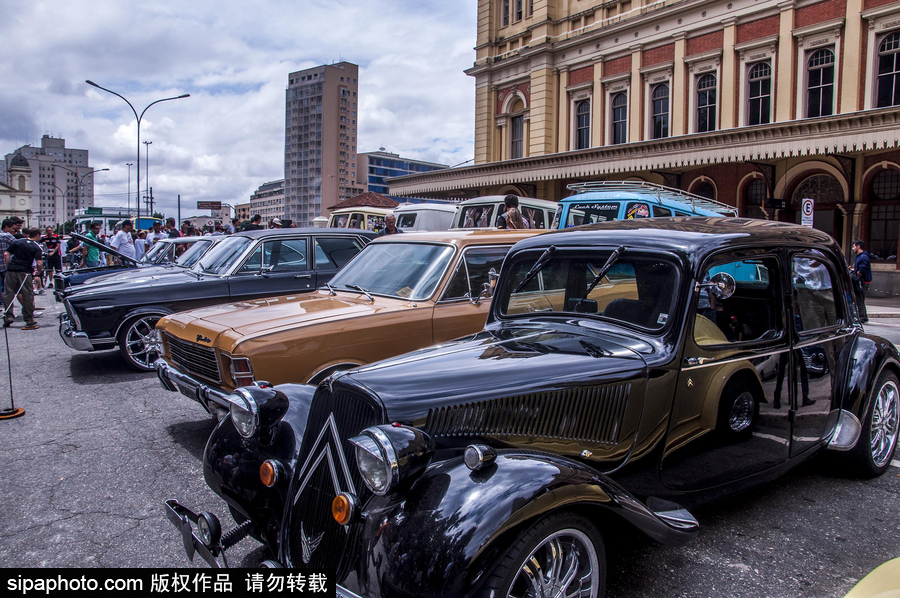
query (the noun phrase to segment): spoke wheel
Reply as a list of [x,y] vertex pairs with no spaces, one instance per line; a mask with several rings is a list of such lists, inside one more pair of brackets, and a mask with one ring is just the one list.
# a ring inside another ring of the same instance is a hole
[[900,382],[895,374],[888,372],[883,372],[875,385],[869,407],[862,422],[863,427],[857,444],[848,455],[850,459],[850,473],[864,477],[875,477],[884,473],[890,465],[896,447],[900,425]]
[[755,401],[751,392],[745,390],[734,400],[729,417],[729,427],[732,432],[741,432],[749,428],[753,422],[755,410]]
[[154,328],[160,317],[159,315],[147,315],[135,318],[126,323],[119,335],[119,347],[128,364],[133,368],[142,371],[153,371],[155,362],[159,357],[161,352],[158,331]]
[[541,520],[520,536],[507,551],[487,580],[484,595],[511,598],[600,598],[604,592],[606,577],[606,563],[603,542],[594,525],[588,520],[579,515],[569,514],[556,514]]

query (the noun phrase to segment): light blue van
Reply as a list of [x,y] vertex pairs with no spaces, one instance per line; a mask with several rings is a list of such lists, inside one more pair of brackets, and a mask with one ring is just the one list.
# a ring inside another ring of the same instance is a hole
[[558,229],[613,220],[677,216],[703,216],[710,217],[737,216],[737,210],[732,206],[683,191],[648,182],[616,181],[601,181],[570,184],[566,187],[576,193],[559,201],[551,229]]

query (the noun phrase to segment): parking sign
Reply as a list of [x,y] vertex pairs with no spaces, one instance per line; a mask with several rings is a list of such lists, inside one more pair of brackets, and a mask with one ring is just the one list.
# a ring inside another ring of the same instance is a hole
[[802,201],[802,215],[801,224],[808,227],[813,228],[814,200],[809,198],[804,198]]

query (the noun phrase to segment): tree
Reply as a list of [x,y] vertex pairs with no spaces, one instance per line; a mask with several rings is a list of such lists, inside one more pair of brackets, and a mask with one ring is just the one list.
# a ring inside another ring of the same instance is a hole
[[157,218],[161,220],[165,221],[165,216],[162,214],[158,212],[154,212],[151,217],[152,218]]

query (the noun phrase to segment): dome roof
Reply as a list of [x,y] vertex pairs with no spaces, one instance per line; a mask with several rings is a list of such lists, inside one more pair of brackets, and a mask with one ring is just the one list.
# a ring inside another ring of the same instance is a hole
[[10,168],[22,167],[23,168],[30,168],[28,160],[20,153],[16,153],[12,159],[10,163]]

